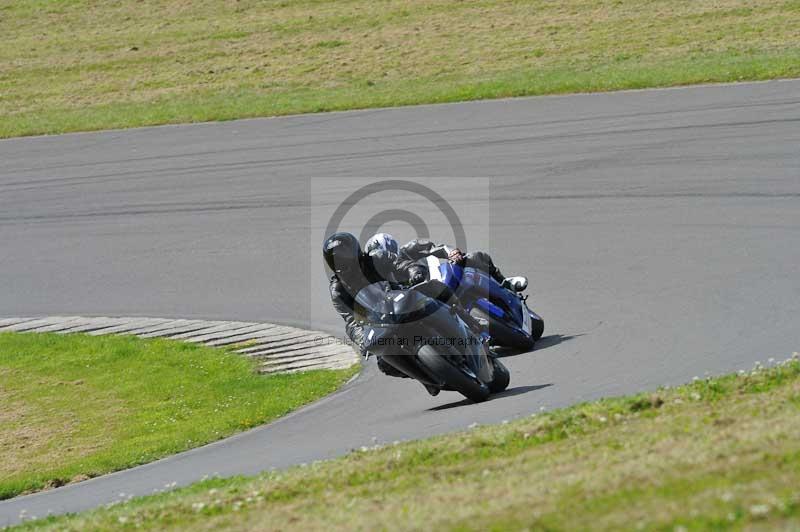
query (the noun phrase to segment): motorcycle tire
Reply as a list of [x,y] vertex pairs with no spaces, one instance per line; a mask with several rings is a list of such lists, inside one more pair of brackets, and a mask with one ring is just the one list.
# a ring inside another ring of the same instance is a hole
[[516,330],[511,328],[479,308],[472,308],[471,313],[474,317],[486,319],[489,323],[489,333],[491,337],[491,345],[516,349],[524,351],[532,349],[534,345],[534,338]]
[[494,367],[494,378],[489,384],[490,393],[498,393],[504,391],[508,386],[510,382],[510,372],[500,360],[494,358],[490,359]]
[[531,336],[533,341],[540,339],[543,333],[544,329],[544,324],[543,320],[532,319],[532,329]]
[[488,386],[464,373],[450,362],[442,353],[452,348],[448,346],[438,346],[439,351],[430,345],[424,345],[419,349],[417,356],[420,363],[429,373],[447,387],[457,391],[473,402],[482,402],[488,399],[491,392]]

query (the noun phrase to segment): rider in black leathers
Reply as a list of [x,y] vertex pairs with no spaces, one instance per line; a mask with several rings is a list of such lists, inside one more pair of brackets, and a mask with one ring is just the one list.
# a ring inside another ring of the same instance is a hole
[[323,247],[323,255],[328,266],[333,273],[330,279],[330,295],[335,310],[344,319],[346,334],[364,355],[364,340],[363,327],[355,321],[353,313],[355,297],[361,289],[369,284],[385,280],[394,283],[409,283],[413,273],[406,264],[402,263],[394,253],[377,250],[370,255],[363,253],[355,236],[348,233],[338,232],[327,238]]

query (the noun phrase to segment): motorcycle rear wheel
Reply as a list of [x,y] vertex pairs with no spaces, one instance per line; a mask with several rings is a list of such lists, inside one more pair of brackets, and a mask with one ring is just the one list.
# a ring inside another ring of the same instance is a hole
[[456,367],[444,356],[448,350],[453,349],[449,346],[438,346],[439,351],[431,345],[424,345],[419,350],[417,355],[420,362],[428,372],[443,384],[462,394],[473,402],[482,402],[488,399],[490,391],[488,386],[469,376]]

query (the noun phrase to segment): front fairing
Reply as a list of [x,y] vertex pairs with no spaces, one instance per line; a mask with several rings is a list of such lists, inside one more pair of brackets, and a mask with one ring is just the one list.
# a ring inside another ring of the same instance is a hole
[[440,280],[452,290],[457,293],[462,280],[464,270],[460,266],[447,262],[446,262],[439,265],[438,270]]
[[423,322],[419,323],[419,331],[415,336],[417,343],[417,348],[421,346],[420,342],[434,342],[434,345],[446,345],[455,349],[463,358],[463,363],[470,372],[481,381],[488,384],[493,379],[493,368],[488,359],[487,349],[480,337],[472,332],[462,320],[444,304],[439,310],[432,314]]
[[423,345],[451,345],[463,358],[463,364],[482,382],[489,383],[492,378],[492,367],[488,360],[485,346],[479,336],[475,335],[449,306],[416,289],[398,290],[388,283],[380,282],[365,287],[356,296],[354,314],[357,320],[364,326],[365,338],[365,348],[376,355],[414,353]]
[[355,302],[354,315],[357,321],[366,324],[383,325],[387,326],[398,325],[418,320],[436,309],[436,302],[430,298],[413,290],[399,290],[389,283],[384,281],[367,285],[356,295]]
[[392,311],[392,305],[387,299],[386,294],[392,288],[388,282],[378,282],[367,285],[359,291],[354,299],[355,303],[353,311],[355,319],[362,323],[376,324],[381,323],[381,316],[386,313]]
[[[471,309],[479,300],[483,299],[490,303],[485,310],[498,319],[509,321],[518,327],[522,325],[522,302],[516,294],[504,288],[489,275],[482,271],[469,267],[464,269],[456,294],[465,306]],[[502,316],[498,314],[497,309],[502,309]]]
[[502,290],[502,287],[487,274],[483,271],[468,267],[463,270],[457,293],[458,296],[467,300],[473,300],[481,297],[490,298],[498,289]]
[[498,285],[499,290],[493,290],[491,300],[501,307],[505,307],[506,315],[507,319],[511,321],[516,327],[522,327],[524,322],[524,317],[523,312],[526,310],[523,302],[517,294],[503,288]]
[[365,350],[374,355],[381,356],[388,354],[395,354],[404,349],[404,345],[401,339],[396,333],[395,328],[376,325],[366,325],[364,328],[364,346]]

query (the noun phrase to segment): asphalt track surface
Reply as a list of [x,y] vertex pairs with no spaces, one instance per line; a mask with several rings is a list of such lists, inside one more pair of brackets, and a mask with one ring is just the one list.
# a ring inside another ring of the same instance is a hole
[[[618,395],[753,366],[754,361],[789,357],[800,345],[800,81],[776,82],[464,103],[0,141],[0,315],[135,315],[277,322],[306,326],[315,310],[328,307],[323,280],[309,280],[309,214],[314,208],[308,177],[329,176],[332,185],[343,176],[387,177],[426,176],[491,177],[491,252],[506,272],[530,275],[533,307],[546,318],[545,337],[533,352],[505,359],[513,374],[510,391],[484,404],[466,405],[452,392],[431,399],[416,382],[383,377],[370,365],[358,380],[333,396],[273,424],[153,464],[44,493],[0,503],[0,525],[16,521],[24,508],[28,516],[85,509],[126,496],[147,494],[166,485],[190,483],[206,475],[249,473],[337,456],[362,446],[415,438],[466,428],[473,423],[492,423],[603,396]],[[339,318],[330,310],[312,326],[339,332]]]

